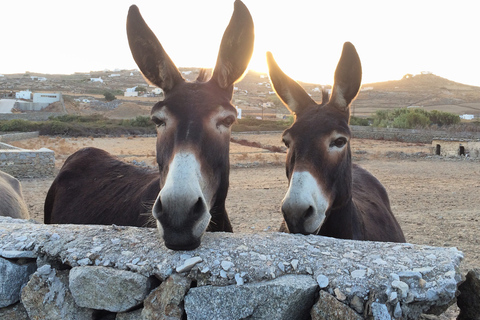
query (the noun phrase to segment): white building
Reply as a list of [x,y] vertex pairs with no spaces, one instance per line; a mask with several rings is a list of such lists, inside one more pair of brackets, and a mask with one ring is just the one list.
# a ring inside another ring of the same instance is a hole
[[163,92],[164,91],[160,88],[156,88],[152,90],[152,93],[156,95],[161,95]]
[[138,91],[136,91],[136,88],[138,87],[134,87],[130,88],[127,88],[124,93],[124,96],[127,97],[138,97]]
[[472,120],[474,119],[474,115],[472,114],[465,114],[458,116],[462,119],[467,120]]
[[61,93],[34,93],[33,96],[33,103],[45,104],[47,105],[55,102],[60,101],[61,97]]
[[46,79],[48,78],[35,76],[30,76],[31,80],[44,81],[48,80]]
[[22,91],[16,92],[15,97],[17,99],[21,99],[30,100],[32,97],[32,92],[28,90],[24,91]]
[[98,82],[102,83],[104,82],[102,78],[100,77],[98,78],[90,78],[90,81],[93,82]]

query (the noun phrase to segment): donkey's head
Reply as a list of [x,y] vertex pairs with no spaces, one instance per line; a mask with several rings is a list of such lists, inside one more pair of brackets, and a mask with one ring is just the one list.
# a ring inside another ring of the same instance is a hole
[[151,117],[157,127],[157,137],[156,152],[160,175],[160,192],[153,207],[153,215],[157,222],[158,230],[163,237],[167,247],[178,250],[187,250],[197,248],[205,231],[233,231],[225,211],[225,200],[229,183],[229,144],[231,128],[236,119],[236,110],[231,101],[233,93],[233,84],[240,79],[247,67],[253,51],[254,33],[253,21],[248,10],[242,2],[237,0],[234,6],[234,12],[222,40],[215,68],[209,81],[202,71],[195,82],[187,82],[164,50],[156,37],[144,21],[136,5],[130,8],[127,21],[127,32],[130,46],[134,59],[145,77],[152,83],[163,89],[166,98],[152,108]]
[[283,140],[288,149],[286,164],[286,173],[289,180],[289,187],[282,204],[282,212],[288,228],[291,233],[317,234],[330,211],[345,204],[351,197],[351,163],[349,117],[350,117],[349,106],[359,91],[362,73],[360,60],[354,46],[348,42],[344,44],[342,55],[336,69],[333,88],[329,101],[326,93],[321,105],[316,103],[297,82],[285,75],[275,62],[271,53],[267,53],[267,59],[271,81],[276,92],[287,107],[295,116],[295,121],[292,126],[283,133]]

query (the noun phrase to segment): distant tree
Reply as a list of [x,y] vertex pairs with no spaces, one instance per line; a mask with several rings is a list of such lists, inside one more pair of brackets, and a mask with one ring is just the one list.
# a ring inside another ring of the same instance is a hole
[[105,92],[104,95],[106,101],[112,101],[116,99],[116,96],[111,92]]
[[143,93],[147,92],[147,88],[143,86],[137,86],[135,89],[136,92]]

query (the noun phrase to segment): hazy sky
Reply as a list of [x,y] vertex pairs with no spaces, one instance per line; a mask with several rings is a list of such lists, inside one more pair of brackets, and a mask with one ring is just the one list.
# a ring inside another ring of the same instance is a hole
[[[404,74],[425,71],[462,83],[480,86],[480,13],[478,1],[406,0],[399,1],[381,0],[348,1],[343,0],[244,0],[254,19],[256,36],[254,55],[249,68],[266,72],[265,51],[271,51],[282,69],[296,80],[324,84],[332,84],[334,70],[344,41],[351,41],[356,47],[363,65],[363,83],[400,79]],[[109,69],[132,69],[136,68],[128,46],[125,28],[126,15],[131,4],[137,4],[144,18],[178,67],[214,67],[222,35],[233,11],[233,0],[94,0],[73,1],[69,0],[19,0],[2,2],[0,9],[0,29],[2,33],[0,52],[0,74],[31,72],[52,73],[69,73]]]

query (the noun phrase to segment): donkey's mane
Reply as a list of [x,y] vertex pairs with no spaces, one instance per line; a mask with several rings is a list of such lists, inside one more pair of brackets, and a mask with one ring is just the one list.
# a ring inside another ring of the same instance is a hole
[[212,74],[212,70],[210,69],[205,68],[201,68],[197,77],[196,81],[199,82],[206,82],[211,78]]
[[322,97],[321,106],[322,106],[328,103],[329,99],[329,95],[328,91],[324,88],[322,90]]

